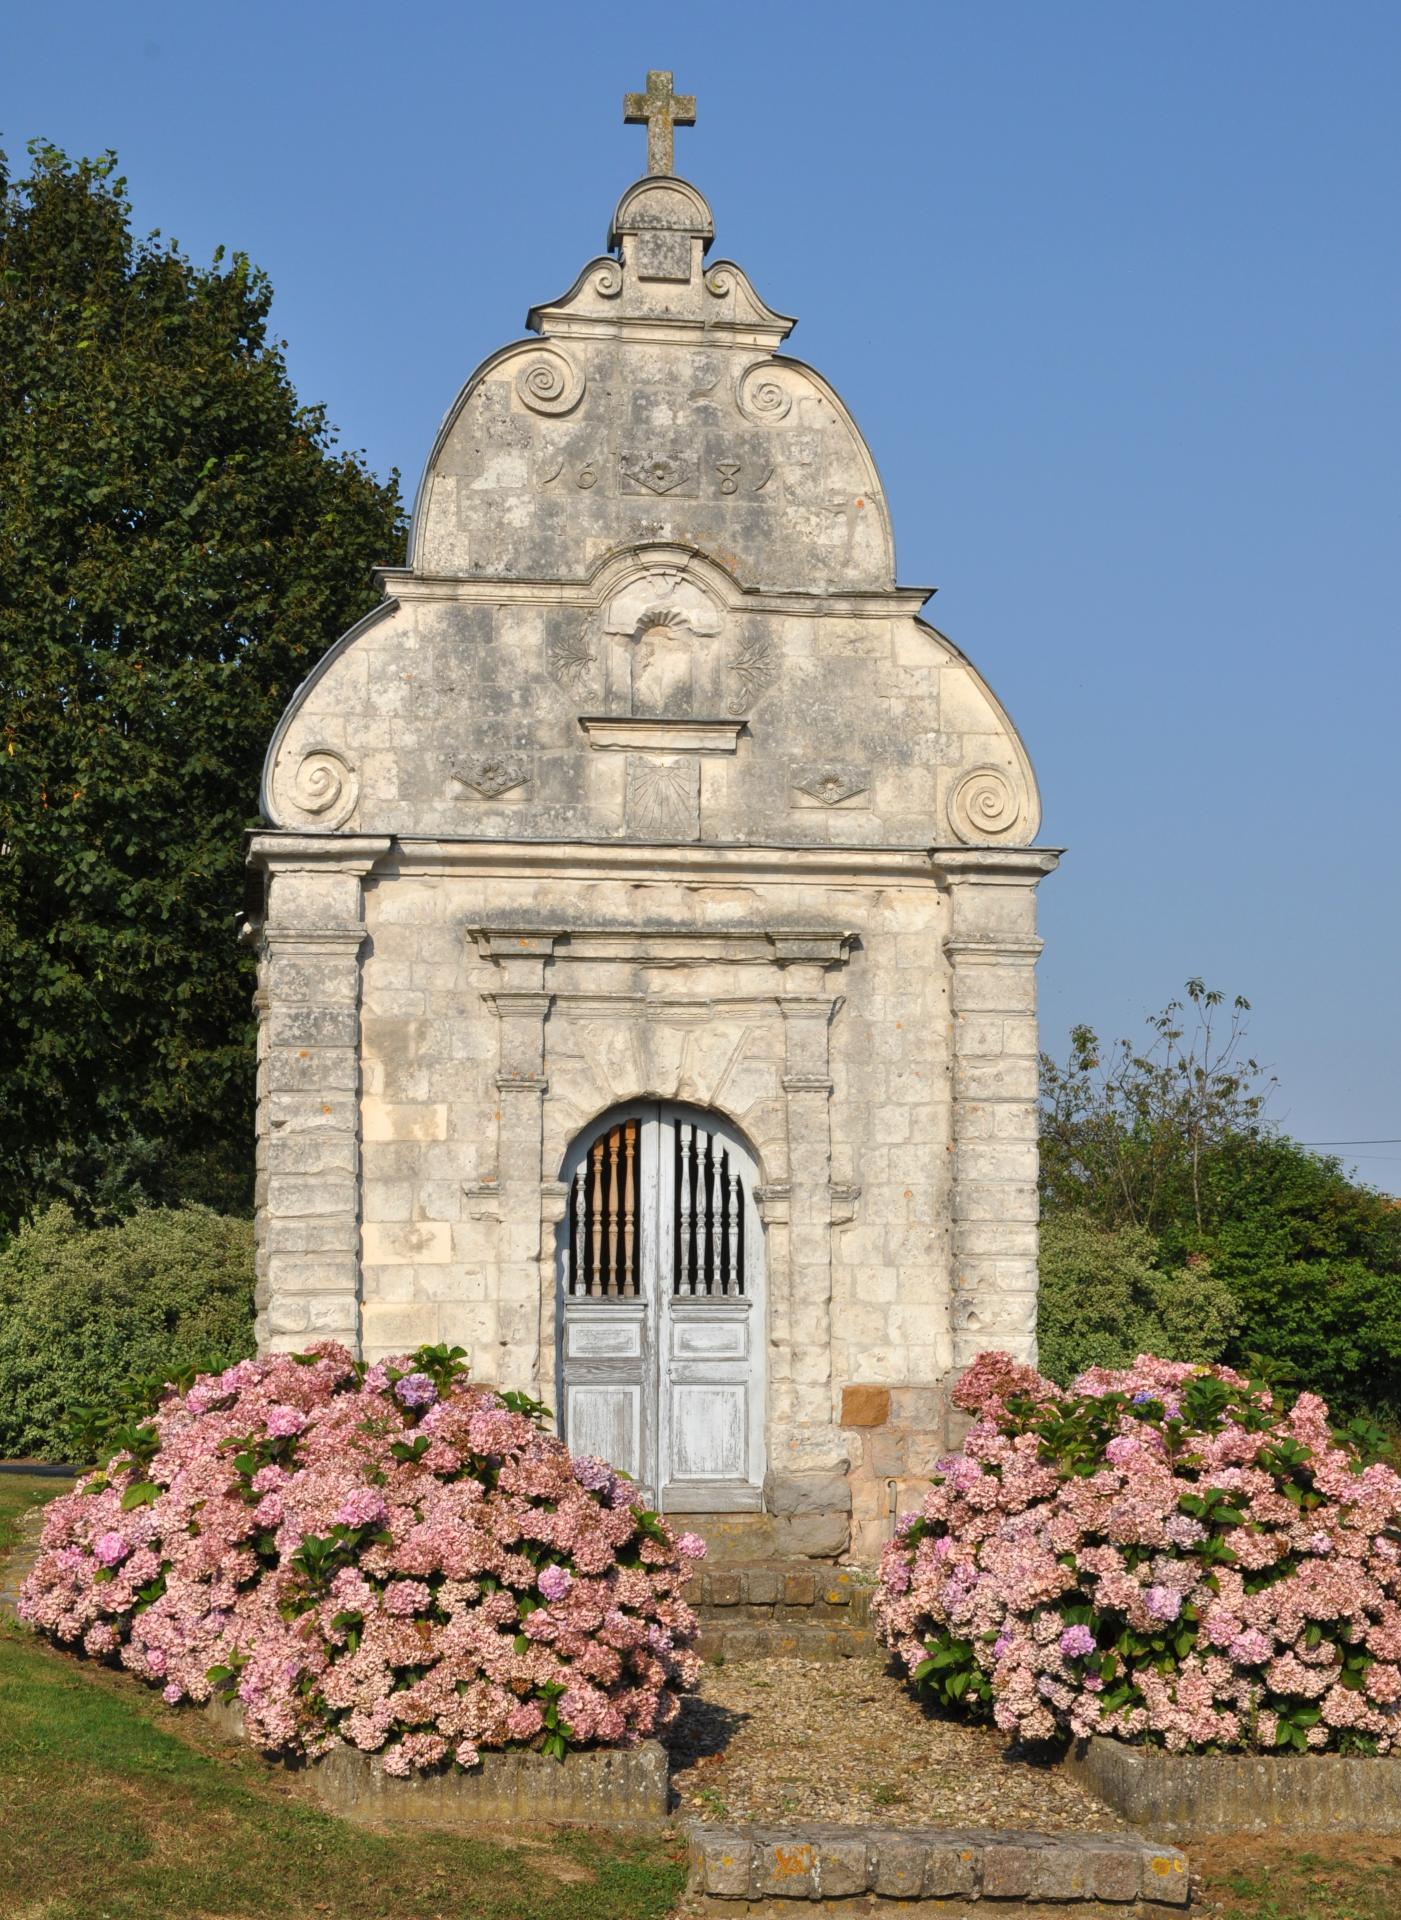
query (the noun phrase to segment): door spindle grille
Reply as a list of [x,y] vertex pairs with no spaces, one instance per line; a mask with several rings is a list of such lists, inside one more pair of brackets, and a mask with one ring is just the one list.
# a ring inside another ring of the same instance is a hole
[[572,1298],[635,1298],[639,1296],[637,1213],[637,1150],[640,1121],[629,1117],[609,1129],[595,1141],[574,1176],[568,1208],[569,1232],[568,1292]]
[[744,1297],[744,1190],[727,1146],[719,1135],[693,1123],[680,1122],[675,1129],[675,1193],[673,1291],[677,1297]]

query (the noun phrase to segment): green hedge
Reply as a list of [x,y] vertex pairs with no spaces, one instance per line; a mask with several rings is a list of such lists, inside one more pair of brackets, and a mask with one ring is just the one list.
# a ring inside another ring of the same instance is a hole
[[114,1383],[126,1377],[175,1370],[192,1363],[220,1367],[253,1352],[253,1225],[200,1207],[141,1211],[110,1227],[83,1227],[68,1207],[56,1204],[21,1228],[0,1252],[0,1457],[72,1458],[73,1444],[67,1421],[73,1408],[109,1399]]
[[1201,1256],[1189,1255],[1179,1267],[1164,1266],[1156,1239],[1136,1226],[1106,1227],[1083,1213],[1046,1218],[1041,1230],[1038,1332],[1041,1371],[1063,1387],[1088,1366],[1128,1367],[1143,1352],[1183,1361],[1206,1363],[1221,1360],[1244,1317],[1232,1287]]

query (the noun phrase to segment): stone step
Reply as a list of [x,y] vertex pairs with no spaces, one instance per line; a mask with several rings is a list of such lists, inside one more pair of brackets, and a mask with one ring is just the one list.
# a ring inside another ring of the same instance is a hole
[[801,1657],[822,1660],[859,1656],[874,1650],[870,1624],[871,1578],[856,1570],[790,1560],[756,1564],[698,1566],[686,1592],[701,1621],[700,1651],[707,1660]]

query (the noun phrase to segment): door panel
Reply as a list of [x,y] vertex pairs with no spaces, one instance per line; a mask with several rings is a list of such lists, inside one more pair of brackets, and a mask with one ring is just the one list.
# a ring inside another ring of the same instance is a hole
[[643,1383],[568,1382],[564,1398],[565,1423],[571,1449],[574,1453],[600,1456],[638,1481],[646,1481],[642,1451],[643,1417]]
[[747,1478],[748,1454],[747,1381],[728,1385],[671,1382],[671,1485],[704,1481],[741,1481]]

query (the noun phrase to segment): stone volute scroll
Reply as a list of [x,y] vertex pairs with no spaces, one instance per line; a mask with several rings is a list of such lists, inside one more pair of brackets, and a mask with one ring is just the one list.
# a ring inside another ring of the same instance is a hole
[[357,770],[345,753],[332,746],[312,744],[304,748],[294,765],[281,765],[278,770],[278,797],[290,821],[301,821],[309,830],[332,831],[344,825],[352,817],[359,797],[359,778]]
[[949,825],[955,839],[966,844],[1009,841],[1018,838],[1016,829],[1024,823],[1026,813],[1018,783],[1002,768],[985,764],[963,773],[952,786],[948,802]]

